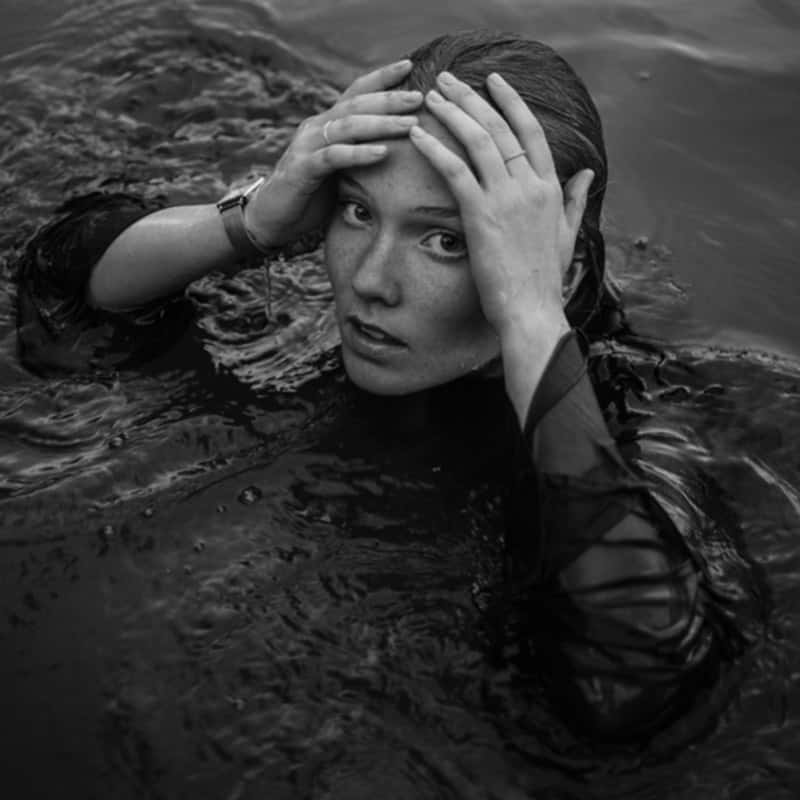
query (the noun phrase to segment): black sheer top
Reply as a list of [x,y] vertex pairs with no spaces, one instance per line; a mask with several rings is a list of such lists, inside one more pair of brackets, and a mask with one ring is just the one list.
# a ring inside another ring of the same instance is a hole
[[[714,563],[714,542],[733,535],[712,509],[709,485],[698,468],[687,438],[663,429],[644,436],[621,425],[613,401],[623,380],[601,345],[588,350],[572,332],[561,340],[532,399],[523,431],[518,428],[509,447],[514,466],[507,507],[508,590],[518,635],[528,643],[568,719],[579,729],[611,738],[644,739],[684,712],[699,690],[714,683],[721,663],[739,653],[743,644],[738,615],[745,597]],[[97,194],[67,203],[28,245],[19,264],[18,331],[21,360],[41,373],[128,364],[154,353],[187,318],[188,303],[180,296],[115,315],[90,308],[83,299],[90,272],[106,248],[122,230],[159,206],[128,195]],[[594,456],[589,466],[570,457],[578,430],[589,439]],[[586,422],[599,398],[607,424]]]

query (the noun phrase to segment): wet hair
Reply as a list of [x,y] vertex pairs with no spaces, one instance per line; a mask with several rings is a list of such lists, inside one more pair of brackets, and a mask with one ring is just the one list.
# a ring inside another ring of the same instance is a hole
[[543,128],[552,153],[559,180],[562,186],[581,169],[590,168],[594,174],[567,279],[566,315],[571,325],[579,329],[591,340],[610,335],[626,327],[618,287],[606,267],[604,238],[600,229],[600,219],[607,181],[607,160],[600,117],[586,86],[570,65],[548,45],[515,34],[476,30],[440,36],[421,46],[408,55],[414,66],[401,86],[426,92],[435,86],[436,74],[447,69],[495,105],[485,88],[485,79],[496,70],[510,83],[535,114]]

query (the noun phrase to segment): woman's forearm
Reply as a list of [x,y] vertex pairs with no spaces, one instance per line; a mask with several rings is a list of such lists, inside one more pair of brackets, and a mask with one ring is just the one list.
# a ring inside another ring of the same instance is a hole
[[[596,442],[609,440],[609,434],[590,379],[585,372],[575,383],[569,375],[570,390],[536,425],[533,440],[533,460],[542,471],[567,475],[580,475],[597,465],[601,461]],[[538,319],[516,327],[501,338],[503,345],[503,361],[506,389],[517,416],[521,430],[525,428],[532,401],[541,382],[545,380],[553,381],[552,366],[550,360],[560,340],[570,329],[566,319],[556,315],[553,320]],[[564,376],[558,376],[556,382],[563,380]]]
[[208,272],[219,269],[228,270],[237,262],[237,255],[227,235],[219,212],[214,204],[169,207],[149,214],[128,227],[112,242],[94,268],[87,286],[87,300],[92,306],[113,311],[121,311],[176,292]]

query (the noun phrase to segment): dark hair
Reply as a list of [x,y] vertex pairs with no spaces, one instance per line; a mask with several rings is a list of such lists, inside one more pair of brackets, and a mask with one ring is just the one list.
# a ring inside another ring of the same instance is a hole
[[591,339],[610,334],[624,325],[619,289],[606,268],[604,239],[600,229],[600,218],[607,180],[607,161],[600,117],[586,86],[567,62],[547,45],[515,34],[476,30],[437,37],[409,54],[414,66],[402,85],[406,88],[426,91],[435,87],[435,76],[443,70],[448,70],[492,102],[485,88],[485,80],[491,72],[499,72],[516,90],[535,114],[543,128],[553,156],[561,186],[581,169],[590,168],[595,174],[577,239],[571,272],[580,271],[581,277],[566,306],[566,314],[572,326],[580,329]]

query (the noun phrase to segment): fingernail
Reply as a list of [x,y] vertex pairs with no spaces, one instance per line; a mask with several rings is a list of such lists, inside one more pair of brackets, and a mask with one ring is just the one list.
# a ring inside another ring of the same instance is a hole
[[409,102],[420,102],[422,99],[422,92],[418,90],[405,90],[400,93],[403,99]]
[[403,59],[391,65],[389,69],[396,70],[400,70],[409,67],[412,63],[410,59]]
[[444,71],[438,74],[438,79],[442,84],[447,85],[451,85],[455,83],[456,79],[449,71]]
[[430,90],[427,94],[427,98],[430,102],[435,103],[442,103],[444,100],[443,96],[435,90]]
[[422,128],[415,124],[409,131],[411,137],[418,138],[422,138],[425,133]]

